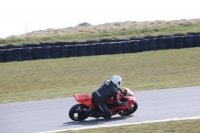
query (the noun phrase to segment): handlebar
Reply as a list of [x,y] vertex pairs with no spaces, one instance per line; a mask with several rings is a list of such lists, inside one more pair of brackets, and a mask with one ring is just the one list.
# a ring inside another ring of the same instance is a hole
[[122,99],[126,97],[125,96],[122,92],[121,94],[121,97]]
[[118,91],[122,92],[124,91],[120,88],[118,88]]
[[120,95],[122,100],[123,100],[127,99],[125,98],[126,94],[121,88],[118,88],[118,92],[119,90],[121,94]]

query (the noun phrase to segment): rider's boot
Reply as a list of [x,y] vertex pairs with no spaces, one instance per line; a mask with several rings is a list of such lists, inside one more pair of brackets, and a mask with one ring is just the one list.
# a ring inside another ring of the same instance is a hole
[[105,113],[97,111],[97,115],[100,117],[104,117],[106,119],[110,119],[111,117],[112,116],[108,117]]
[[99,118],[100,117],[104,117],[106,119],[110,119],[112,117],[108,117],[105,113],[98,111],[91,110],[90,117]]
[[99,118],[98,112],[93,110],[91,110],[90,116],[95,118]]

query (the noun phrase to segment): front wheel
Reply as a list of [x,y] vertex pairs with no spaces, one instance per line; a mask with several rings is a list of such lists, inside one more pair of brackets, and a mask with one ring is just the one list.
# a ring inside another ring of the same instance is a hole
[[88,107],[82,104],[77,104],[73,106],[69,111],[69,116],[72,120],[77,121],[82,121],[86,119],[87,118],[88,118],[87,110],[90,109]]
[[134,102],[132,106],[130,108],[120,112],[119,115],[124,116],[128,116],[132,114],[137,110],[138,106],[137,102]]

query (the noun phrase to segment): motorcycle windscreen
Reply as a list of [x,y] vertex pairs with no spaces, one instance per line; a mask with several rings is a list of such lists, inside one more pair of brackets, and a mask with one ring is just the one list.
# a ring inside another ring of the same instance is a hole
[[133,92],[128,88],[125,88],[124,92],[126,93],[126,99],[131,100],[134,102],[136,101],[136,97],[135,97]]
[[77,102],[79,102],[83,104],[92,108],[94,106],[92,102],[92,96],[89,94],[75,94],[74,96]]
[[126,93],[126,96],[134,96],[134,94],[129,88],[125,88],[124,92]]

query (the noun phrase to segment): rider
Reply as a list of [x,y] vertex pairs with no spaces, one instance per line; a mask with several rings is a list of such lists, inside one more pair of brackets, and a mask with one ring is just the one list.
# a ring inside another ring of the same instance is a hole
[[108,107],[106,106],[106,102],[112,97],[113,97],[114,103],[119,106],[125,105],[126,104],[122,102],[117,99],[118,91],[122,90],[120,88],[120,87],[122,84],[122,79],[121,77],[117,75],[113,75],[110,80],[108,80],[104,81],[100,88],[92,93],[92,100],[95,107],[96,108],[100,109],[103,112],[97,111],[93,111],[92,114],[94,116],[98,116],[103,117],[107,119],[111,118],[112,114]]

